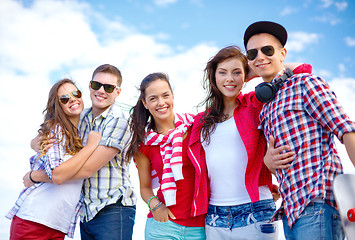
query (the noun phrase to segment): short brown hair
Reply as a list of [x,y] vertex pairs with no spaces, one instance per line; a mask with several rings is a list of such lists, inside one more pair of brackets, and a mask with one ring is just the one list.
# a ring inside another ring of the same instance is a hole
[[117,85],[120,87],[122,83],[122,76],[120,70],[116,67],[112,65],[108,64],[105,64],[101,65],[95,69],[92,76],[92,81],[94,77],[97,73],[103,72],[101,73],[107,73],[112,74],[117,77]]

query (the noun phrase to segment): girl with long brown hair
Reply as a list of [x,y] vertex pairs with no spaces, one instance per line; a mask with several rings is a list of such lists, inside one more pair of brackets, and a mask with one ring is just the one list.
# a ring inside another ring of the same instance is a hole
[[[41,148],[41,152],[31,157],[30,162],[31,170],[28,174],[34,185],[23,190],[20,195],[14,206],[6,217],[12,220],[10,231],[10,240],[29,238],[34,239],[64,239],[65,235],[73,237],[77,214],[80,207],[80,196],[83,180],[69,181],[59,185],[53,183],[39,182],[32,181],[31,175],[32,171],[39,170],[43,170],[53,182],[57,182],[54,178],[58,166],[61,165],[60,171],[64,172],[68,175],[74,175],[83,165],[97,147],[101,138],[99,133],[91,132],[87,145],[83,147],[79,134],[77,129],[81,113],[84,107],[80,92],[71,79],[63,79],[54,84],[49,93],[44,119],[38,132]],[[52,143],[49,148],[47,143],[52,139],[56,140]]]
[[[265,138],[262,131],[258,130],[260,111],[263,105],[256,97],[254,91],[243,95],[241,91],[246,81],[250,78],[247,58],[237,46],[229,46],[222,49],[210,59],[206,66],[205,71],[204,85],[208,92],[207,96],[203,103],[206,107],[206,111],[198,115],[195,120],[196,127],[201,129],[201,141],[205,152],[210,188],[209,208],[205,222],[206,233],[207,239],[278,239],[276,223],[269,223],[276,209],[272,193],[272,181],[271,174],[263,162],[267,147]],[[299,69],[303,69],[302,64]]]
[[[146,76],[140,84],[140,96],[136,104],[132,109],[131,114],[130,127],[132,134],[132,139],[127,153],[128,157],[134,157],[137,165],[140,183],[140,195],[147,204],[150,211],[145,228],[145,239],[177,239],[182,237],[187,240],[205,240],[204,221],[208,205],[207,201],[208,197],[207,177],[204,153],[200,151],[199,131],[192,126],[194,116],[190,114],[174,114],[174,96],[167,75],[163,73],[153,73]],[[158,188],[156,195],[152,189]]]

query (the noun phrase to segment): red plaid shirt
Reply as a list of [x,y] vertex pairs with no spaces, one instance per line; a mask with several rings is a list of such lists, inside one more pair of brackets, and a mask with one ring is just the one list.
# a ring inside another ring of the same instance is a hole
[[[328,204],[335,207],[336,205],[332,189],[332,184],[335,177],[342,173],[342,166],[335,146],[334,137],[335,134],[341,142],[344,133],[355,131],[355,125],[344,112],[337,100],[335,94],[329,89],[329,85],[323,80],[315,75],[307,74],[296,74],[286,80],[283,86],[278,92],[274,100],[264,105],[260,115],[260,127],[264,132],[268,139],[271,134],[275,139],[276,147],[287,145],[296,153],[295,158],[289,169],[281,170],[277,170],[276,175],[280,185],[279,190],[283,200],[278,217],[283,213],[287,215],[289,227],[293,225],[308,204],[315,199],[322,199]],[[285,72],[284,68],[275,78],[279,77]]]

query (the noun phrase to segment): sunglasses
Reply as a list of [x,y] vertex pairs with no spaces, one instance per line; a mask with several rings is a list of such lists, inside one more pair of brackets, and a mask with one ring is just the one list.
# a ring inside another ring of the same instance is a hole
[[103,85],[105,92],[110,93],[112,93],[116,87],[116,89],[119,89],[119,87],[114,85],[108,84],[103,84],[99,82],[95,81],[92,80],[90,83],[91,84],[91,88],[94,90],[99,90]]
[[70,95],[76,98],[81,98],[82,94],[80,90],[74,90],[76,91],[72,91],[71,93],[63,95],[59,98],[59,101],[63,104],[67,104],[69,102],[70,96]]
[[[265,46],[261,48],[260,47],[261,52],[267,56],[273,56],[275,52],[275,50],[273,46],[269,45],[268,45],[266,46]],[[250,61],[254,60],[257,57],[258,53],[258,49],[251,49],[247,51],[247,57]]]

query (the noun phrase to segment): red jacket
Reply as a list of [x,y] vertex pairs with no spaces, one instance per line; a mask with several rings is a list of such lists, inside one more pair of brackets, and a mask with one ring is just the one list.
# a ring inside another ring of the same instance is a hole
[[194,216],[203,214],[207,213],[208,207],[209,193],[209,189],[207,169],[205,157],[205,153],[200,140],[201,127],[199,115],[195,116],[195,121],[192,127],[188,145],[188,151],[187,153],[191,161],[194,166],[196,171],[195,176],[195,187],[193,204],[191,210],[191,215]]
[[[244,95],[241,92],[237,98],[239,103],[234,112],[234,119],[238,130],[246,149],[248,157],[248,162],[245,177],[246,188],[252,202],[255,202],[259,200],[259,191],[257,187],[267,185],[272,192],[272,175],[265,165],[263,159],[267,149],[266,140],[262,131],[258,129],[259,123],[259,114],[264,104],[260,102],[256,99],[255,92],[251,92]],[[204,157],[200,159],[205,159],[204,151],[200,143],[200,139],[202,123],[201,119],[204,113],[200,113],[195,117],[195,121],[193,127],[195,131],[190,138],[190,148],[192,148],[196,154]],[[294,74],[301,73],[312,73],[312,66],[309,64],[302,64],[293,70]]]
[[[193,124],[188,130],[183,142],[183,154],[183,162],[187,161],[192,162],[184,164],[183,169],[184,179],[179,181],[176,183],[178,188],[176,205],[171,206],[169,207],[173,212],[177,218],[176,220],[170,220],[184,226],[197,226],[201,227],[204,226],[204,219],[208,209],[208,177],[204,151],[199,140],[200,129],[199,131]],[[152,168],[157,172],[160,183],[163,169],[163,165],[160,153],[159,146],[149,146],[145,145],[140,148],[141,152],[147,156],[151,163]],[[160,189],[159,189],[157,193],[158,198],[164,203],[164,197]],[[186,188],[186,184],[192,183],[194,182],[193,186]],[[188,178],[193,178],[195,181],[189,181]],[[147,217],[152,217],[151,212]],[[183,192],[190,188],[189,192]],[[188,173],[188,177],[184,175]],[[190,212],[185,211],[190,209]]]
[[[255,202],[259,200],[259,191],[257,187],[267,185],[272,190],[272,177],[270,172],[264,164],[263,162],[263,158],[266,152],[266,141],[262,131],[258,130],[259,120],[259,114],[263,105],[262,103],[257,100],[254,91],[244,95],[241,92],[237,99],[239,103],[234,112],[234,118],[236,125],[246,149],[248,157],[248,162],[245,177],[246,188],[252,202]],[[194,124],[194,128],[201,130],[202,124],[201,119],[204,113],[201,113],[196,116]],[[200,133],[196,133],[196,138],[190,137],[190,142],[193,141],[201,142],[200,137]],[[196,150],[194,151],[204,155],[204,151],[200,143],[201,150]]]

